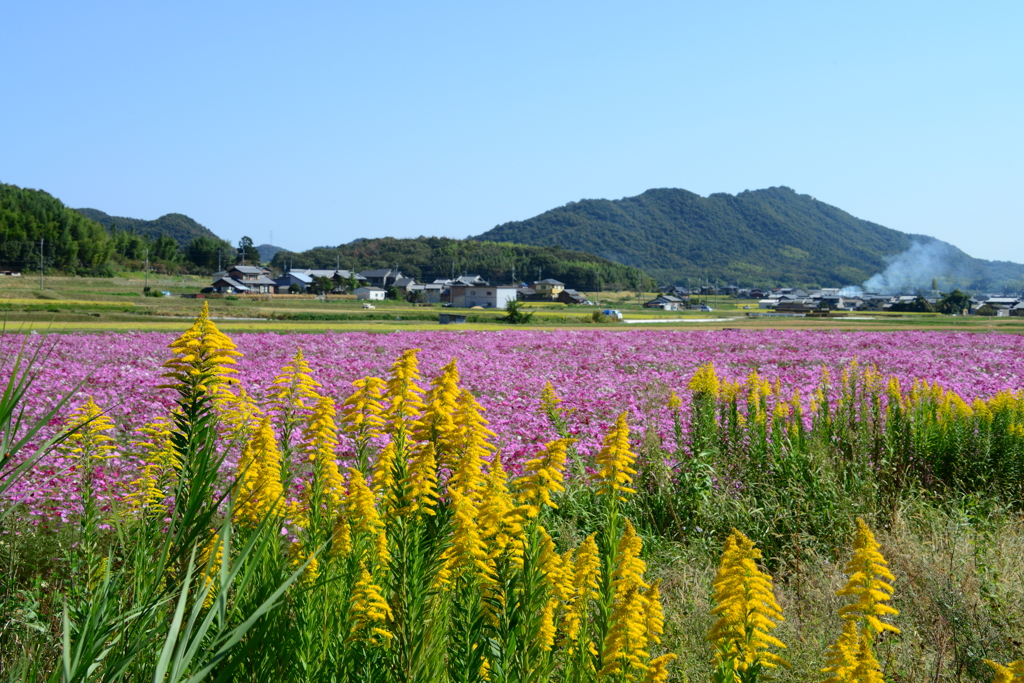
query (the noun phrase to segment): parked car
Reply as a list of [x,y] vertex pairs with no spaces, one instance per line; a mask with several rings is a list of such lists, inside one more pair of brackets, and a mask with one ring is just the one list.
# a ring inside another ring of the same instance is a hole
[[606,309],[602,311],[602,315],[615,318],[621,321],[623,318],[621,311],[614,309]]
[[710,306],[706,305],[701,305],[699,310],[702,312],[712,312],[713,310]]
[[362,306],[363,309],[375,309],[374,305],[370,303],[363,303]]

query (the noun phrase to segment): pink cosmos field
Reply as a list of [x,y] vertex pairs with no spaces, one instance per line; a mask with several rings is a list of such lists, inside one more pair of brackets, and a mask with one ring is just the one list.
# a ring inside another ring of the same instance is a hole
[[[916,378],[951,389],[968,401],[1024,388],[1024,337],[1010,335],[920,332],[584,330],[505,330],[495,331],[291,334],[251,333],[232,336],[244,356],[238,363],[238,377],[257,400],[262,400],[273,379],[300,346],[324,392],[340,402],[351,392],[351,382],[366,375],[386,376],[391,364],[404,349],[418,348],[423,388],[453,356],[457,359],[463,384],[479,398],[505,461],[513,471],[544,442],[556,436],[540,409],[540,391],[549,380],[572,414],[569,420],[581,454],[591,456],[617,415],[627,409],[635,442],[657,438],[674,449],[671,415],[665,405],[673,389],[687,402],[686,384],[698,366],[711,361],[721,375],[739,381],[755,370],[771,381],[780,380],[788,396],[796,388],[806,403],[826,367],[836,379],[851,361],[874,366],[884,375],[896,374],[907,387]],[[28,415],[38,414],[79,382],[88,377],[71,406],[77,406],[89,395],[114,418],[120,440],[127,444],[138,427],[173,408],[174,390],[161,389],[161,364],[170,356],[167,346],[176,336],[157,333],[31,335],[27,348],[54,346],[39,372],[26,406]],[[23,503],[34,518],[64,518],[80,506],[71,462],[50,456],[9,492],[11,501]],[[138,458],[126,457],[108,460],[103,473],[103,498],[119,498],[138,473]],[[0,334],[0,379],[5,379],[25,337]],[[338,458],[346,461],[348,445],[343,442]]]

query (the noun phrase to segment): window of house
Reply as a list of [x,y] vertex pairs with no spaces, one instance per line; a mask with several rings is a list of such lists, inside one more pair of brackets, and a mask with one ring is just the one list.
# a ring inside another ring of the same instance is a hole
[[487,296],[491,296],[492,294],[489,290],[486,294]]

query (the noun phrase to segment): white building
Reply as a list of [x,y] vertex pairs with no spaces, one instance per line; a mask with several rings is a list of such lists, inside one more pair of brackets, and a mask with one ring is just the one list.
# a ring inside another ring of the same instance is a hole
[[479,285],[453,284],[451,288],[451,302],[453,307],[464,308],[470,308],[475,307],[503,309],[507,308],[508,302],[517,300],[517,289],[514,285],[498,286],[492,286],[485,284]]
[[386,292],[382,288],[370,286],[372,287],[358,287],[355,291],[356,298],[360,300],[384,300]]

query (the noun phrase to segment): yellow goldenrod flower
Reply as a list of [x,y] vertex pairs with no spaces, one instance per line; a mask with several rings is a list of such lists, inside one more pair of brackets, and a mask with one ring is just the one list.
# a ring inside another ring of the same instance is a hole
[[306,585],[313,585],[320,576],[320,568],[318,559],[309,552],[305,550],[300,542],[291,543],[289,550],[289,561],[292,571],[297,571],[309,558],[309,563],[303,572],[301,578],[301,582]]
[[172,430],[174,426],[172,418],[162,417],[139,429],[142,438],[133,443],[144,463],[141,474],[131,485],[132,492],[127,495],[125,499],[129,512],[157,516],[162,515],[168,510],[164,502],[168,495],[166,487],[170,485],[181,468],[180,460],[171,440]]
[[455,420],[459,397],[461,391],[459,384],[460,379],[455,358],[442,368],[441,374],[431,382],[431,388],[424,398],[425,407],[414,430],[414,439],[419,442],[425,442],[433,448],[433,456],[440,466],[450,469],[456,461],[459,439],[459,433]]
[[480,526],[478,522],[479,510],[475,502],[458,489],[449,490],[453,514],[453,528],[451,544],[442,555],[445,563],[439,582],[446,583],[453,577],[461,575],[475,578],[485,585],[491,581],[494,571],[493,567],[488,557],[487,548],[482,536]]
[[559,601],[566,602],[571,598],[573,586],[572,566],[567,559],[558,553],[553,540],[547,531],[543,526],[538,525],[537,529],[541,539],[540,567],[550,591]]
[[667,405],[668,408],[672,410],[680,410],[682,403],[681,398],[677,395],[675,391],[672,391],[669,399]]
[[310,490],[317,492],[323,499],[315,502],[324,506],[329,515],[340,507],[344,494],[344,482],[337,465],[336,458],[338,443],[337,429],[335,421],[336,411],[333,399],[326,397],[320,397],[309,420],[306,435],[305,452],[308,458],[313,464],[313,484]]
[[238,465],[238,478],[236,482],[235,504],[233,518],[236,522],[254,526],[260,522],[265,515],[280,515],[284,513],[283,490],[281,479],[281,454],[278,449],[269,417],[264,417],[257,431],[244,447]]
[[359,444],[365,445],[369,440],[379,437],[385,421],[383,417],[384,410],[383,399],[386,384],[383,379],[375,377],[366,377],[352,382],[355,391],[343,402],[341,422],[343,431]]
[[632,467],[637,457],[630,449],[627,413],[623,412],[617,419],[613,429],[605,436],[602,448],[595,459],[600,468],[596,476],[599,483],[598,494],[613,496],[620,500],[625,501],[624,494],[635,493],[635,490],[629,487],[636,472]]
[[237,395],[225,384],[217,384],[211,390],[218,413],[219,425],[222,431],[231,439],[237,439],[243,442],[250,437],[254,425],[258,425],[263,416],[263,412],[252,398],[239,383]]
[[389,421],[388,431],[393,434],[403,431],[410,431],[424,408],[422,399],[423,391],[415,382],[420,379],[417,356],[419,349],[410,349],[403,352],[391,367],[391,374],[387,382],[387,394],[390,402],[386,412],[386,417]]
[[541,392],[541,405],[545,413],[549,414],[558,411],[561,401],[550,381],[547,381]]
[[395,477],[396,463],[396,453],[395,444],[392,440],[381,450],[373,466],[372,475],[372,489],[377,498],[382,501],[383,509],[389,511],[393,509],[396,496],[396,481]]
[[524,525],[531,511],[528,507],[516,507],[507,487],[507,476],[503,468],[500,455],[496,454],[493,459],[485,483],[479,507],[479,526],[480,536],[488,548],[488,559],[493,560],[508,551],[510,558],[517,566],[521,566],[524,547]]
[[826,667],[822,669],[822,673],[829,673],[833,675],[824,682],[826,683],[851,683],[851,674],[857,666],[860,654],[860,638],[856,622],[846,620],[841,634],[835,643],[830,647],[826,663]]
[[886,630],[899,633],[899,629],[879,619],[888,615],[896,616],[899,612],[890,606],[883,604],[891,599],[894,590],[889,581],[895,580],[879,550],[880,546],[876,541],[871,531],[863,520],[857,518],[857,532],[854,543],[854,555],[846,566],[846,573],[850,575],[847,585],[836,594],[842,596],[853,596],[857,601],[840,609],[840,617],[857,622],[862,631],[868,631],[871,637]]
[[335,518],[332,529],[330,553],[331,557],[347,557],[352,551],[352,543],[351,528],[347,517],[343,512],[339,512]]
[[524,465],[525,474],[515,483],[521,503],[537,507],[547,505],[553,508],[558,508],[551,499],[551,492],[564,492],[563,480],[568,448],[574,439],[559,439],[545,444],[544,449],[534,458],[527,461]]
[[387,621],[392,618],[392,610],[382,595],[380,587],[375,583],[364,562],[360,564],[360,577],[353,589],[350,606],[350,614],[353,623],[351,639],[358,639],[373,645],[387,645],[394,636],[386,628]]
[[218,532],[211,530],[211,536],[200,552],[197,562],[197,566],[201,571],[201,586],[204,591],[209,587],[209,591],[206,595],[203,605],[204,609],[209,609],[216,597],[217,585],[215,579],[220,571],[223,555],[224,545]]
[[[600,557],[594,534],[590,534],[578,547],[573,558],[572,575],[572,594],[566,602],[564,621],[565,642],[572,648],[580,636],[581,626],[589,610],[589,602],[598,595],[598,578],[600,574]],[[585,648],[589,649],[590,642],[584,644]]]
[[699,367],[688,383],[688,388],[695,396],[700,397],[709,396],[707,397],[717,398],[719,394],[720,384],[720,380],[712,362],[708,363]]
[[1005,666],[991,660],[985,659],[984,661],[989,667],[993,669],[995,676],[992,683],[1015,683],[1024,680],[1024,660],[1011,663]]
[[784,617],[773,593],[771,577],[757,568],[756,561],[763,555],[746,536],[734,529],[726,541],[721,563],[713,584],[715,607],[711,613],[719,617],[706,638],[716,645],[716,664],[731,661],[736,670],[744,671],[755,663],[771,669],[779,665],[788,666],[787,662],[779,656],[767,651],[769,647],[786,648],[783,643],[767,633]]
[[553,649],[555,641],[556,630],[555,621],[555,611],[559,604],[558,600],[554,598],[549,598],[541,612],[540,619],[540,626],[538,635],[541,651],[549,651]]
[[655,658],[650,661],[647,674],[643,680],[643,683],[666,683],[669,674],[668,665],[677,658],[677,655],[670,653]]
[[114,439],[107,433],[114,429],[114,422],[102,411],[90,396],[86,401],[73,411],[65,429],[74,431],[62,443],[59,450],[67,458],[81,461],[87,469],[92,461],[101,461],[114,456]]
[[650,641],[657,644],[661,644],[661,637],[664,632],[664,616],[661,603],[660,590],[660,580],[653,583],[645,595],[647,602],[647,607],[645,615],[647,636]]
[[236,358],[242,356],[228,336],[220,332],[209,318],[208,303],[204,302],[202,311],[190,329],[169,345],[175,356],[162,365],[169,370],[163,376],[176,382],[168,387],[178,389],[182,394],[193,395],[209,392],[213,386],[226,381],[226,375],[237,371],[228,366],[236,364]]
[[885,683],[880,664],[875,657],[872,651],[870,637],[865,633],[860,634],[856,665],[849,674],[849,683]]
[[649,587],[642,578],[647,565],[640,558],[642,542],[628,518],[622,536],[619,541],[616,556],[616,567],[612,574],[613,598],[609,628],[601,655],[602,669],[598,672],[599,677],[623,673],[628,676],[634,671],[643,672],[647,670],[647,660],[649,656],[646,650],[649,641],[647,623],[648,599],[643,591]]
[[462,390],[459,395],[455,418],[458,431],[458,455],[451,475],[447,483],[447,491],[458,490],[464,495],[472,496],[479,504],[479,498],[485,486],[483,473],[486,460],[495,449],[490,440],[497,436],[487,427],[488,423],[482,416],[482,409],[469,391]]
[[400,514],[407,515],[414,515],[421,511],[432,516],[436,514],[434,510],[437,504],[439,496],[438,489],[437,464],[434,454],[434,445],[428,442],[416,448],[408,465],[408,473],[401,483],[401,487],[404,497]]
[[271,413],[276,413],[284,419],[288,419],[301,411],[311,408],[319,398],[318,390],[322,386],[311,377],[309,364],[304,358],[301,348],[299,348],[290,363],[284,366],[273,382],[268,392],[268,399]]

